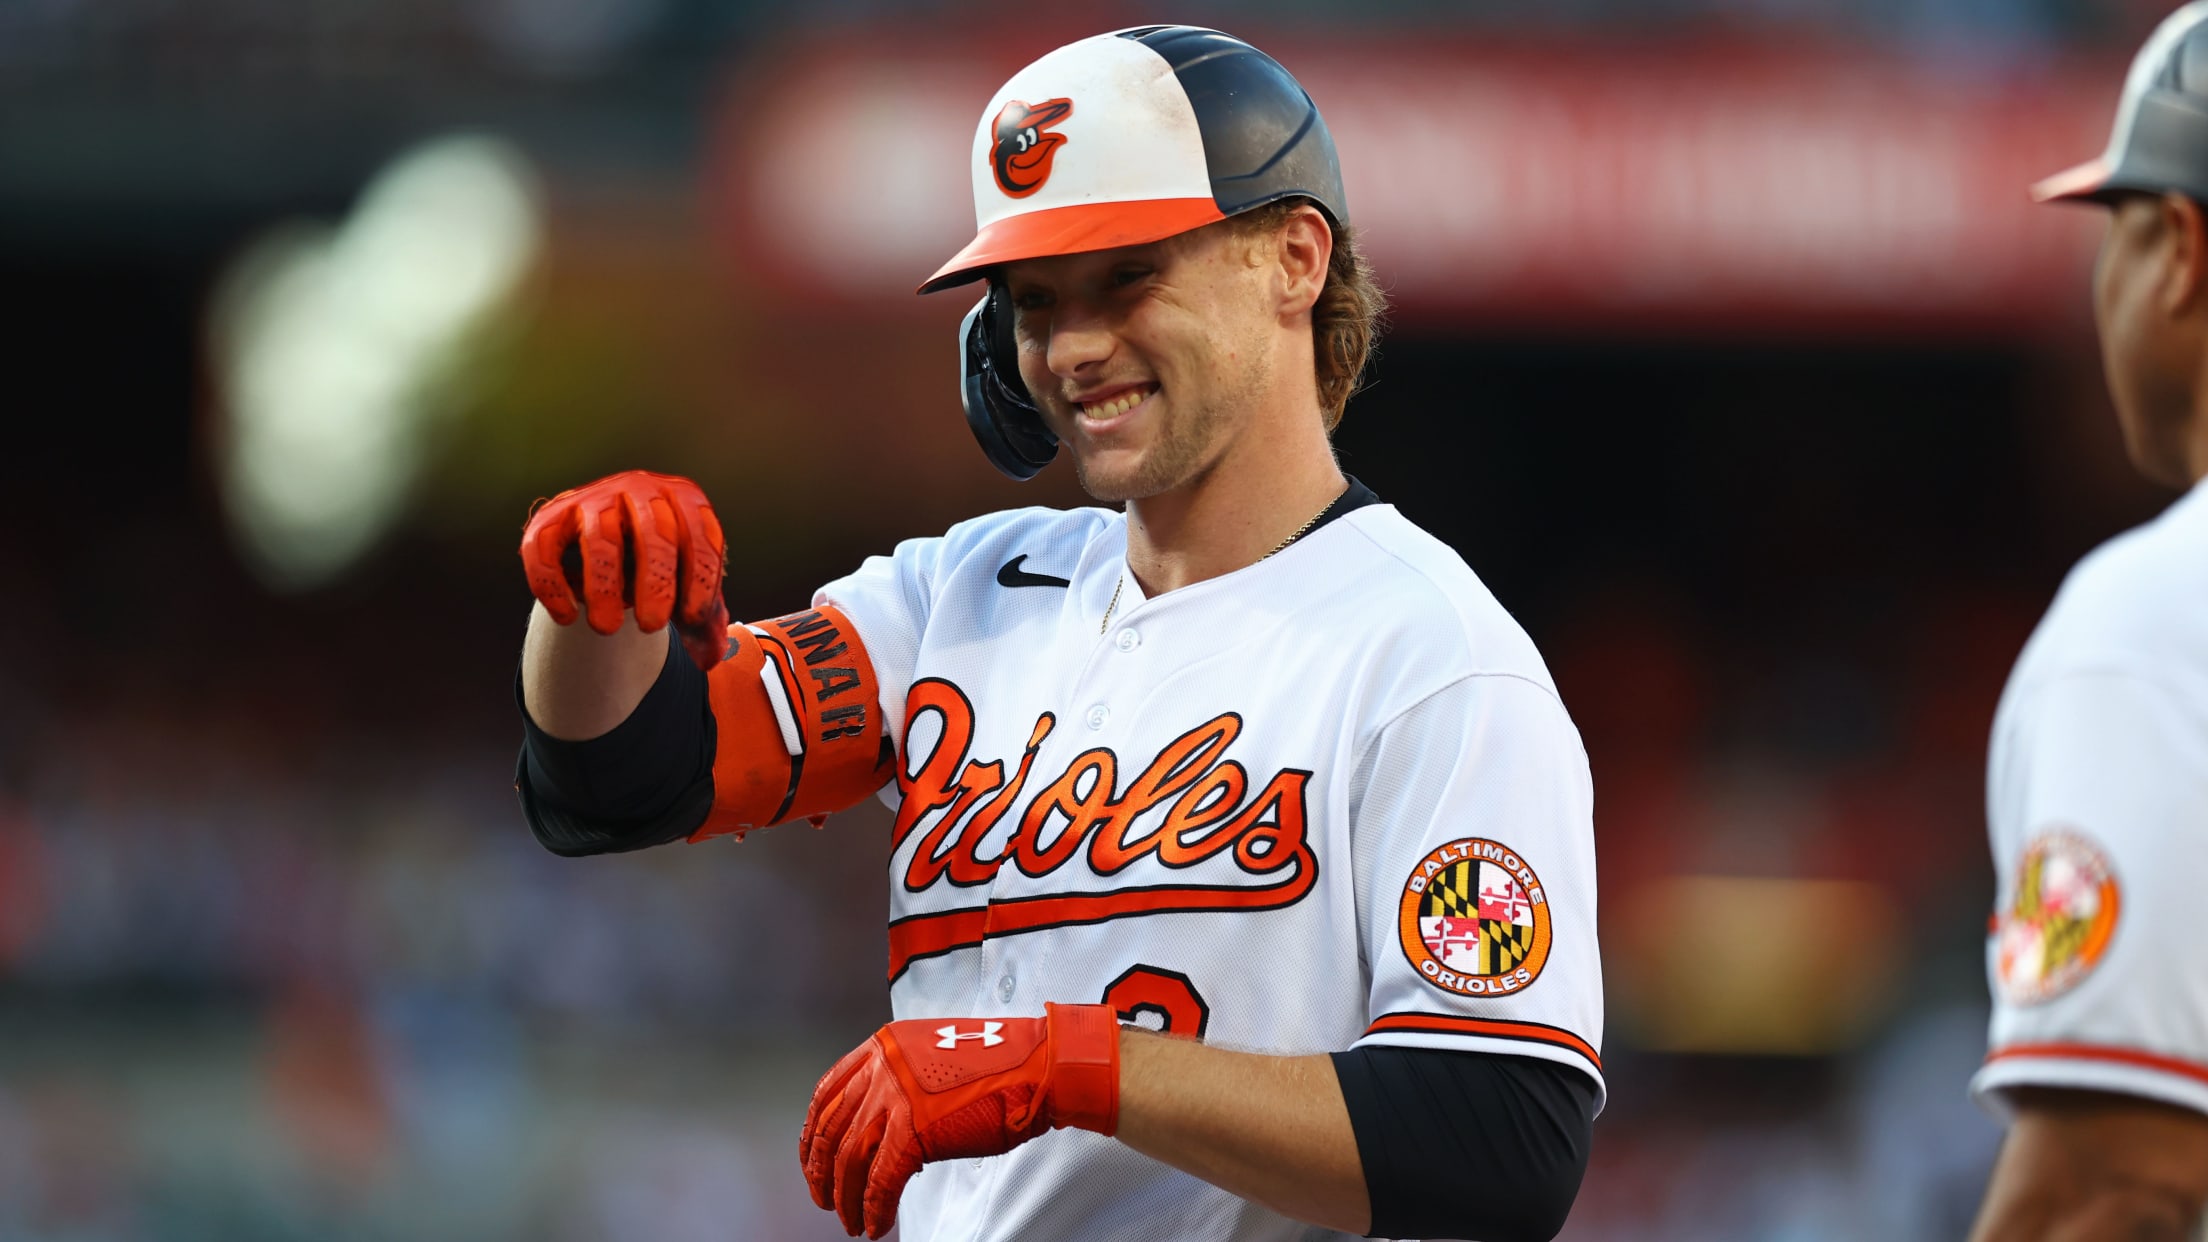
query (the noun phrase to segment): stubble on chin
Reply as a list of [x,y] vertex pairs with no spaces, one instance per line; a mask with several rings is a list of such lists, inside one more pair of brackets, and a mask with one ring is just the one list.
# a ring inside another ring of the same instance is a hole
[[[1229,409],[1213,401],[1179,407],[1168,400],[1158,414],[1158,424],[1148,446],[1112,469],[1100,469],[1076,450],[1074,456],[1077,476],[1085,492],[1101,503],[1116,504],[1152,497],[1175,490],[1201,477],[1222,459],[1235,420]],[[1263,363],[1246,367],[1241,383],[1226,385],[1228,392],[1254,391],[1267,374]]]
[[1156,496],[1182,486],[1201,474],[1216,455],[1220,419],[1216,410],[1204,407],[1186,412],[1188,417],[1175,419],[1171,409],[1151,443],[1132,460],[1106,470],[1088,459],[1076,448],[1073,453],[1077,478],[1083,490],[1099,503],[1118,504]]

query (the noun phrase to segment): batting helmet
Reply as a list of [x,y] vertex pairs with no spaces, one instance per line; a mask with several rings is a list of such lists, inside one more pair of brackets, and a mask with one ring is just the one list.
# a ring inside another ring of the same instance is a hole
[[2136,54],[2127,75],[2108,147],[2102,155],[2036,183],[2031,189],[2036,200],[2106,201],[2120,192],[2178,192],[2208,204],[2208,0],[2194,0],[2165,19]]
[[[1057,49],[1016,73],[991,99],[974,136],[972,165],[978,234],[918,290],[927,293],[988,278],[995,267],[1013,261],[1149,243],[1283,199],[1304,197],[1317,205],[1337,231],[1347,220],[1346,200],[1333,139],[1310,96],[1282,66],[1254,46],[1217,31],[1187,26],[1144,26],[1088,38]],[[1014,479],[1029,479],[1054,457],[1059,446],[1020,377],[1010,309],[996,280],[960,325],[961,393],[966,419],[990,461]]]

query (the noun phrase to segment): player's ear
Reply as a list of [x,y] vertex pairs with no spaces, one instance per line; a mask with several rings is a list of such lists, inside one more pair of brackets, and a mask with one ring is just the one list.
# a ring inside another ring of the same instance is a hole
[[2159,294],[2164,311],[2173,315],[2184,313],[2208,301],[2208,223],[2199,204],[2187,195],[2166,192],[2158,199],[2164,266]]
[[1309,312],[1323,290],[1332,252],[1332,233],[1323,214],[1309,204],[1302,204],[1285,218],[1276,240],[1281,277],[1281,313],[1287,317]]

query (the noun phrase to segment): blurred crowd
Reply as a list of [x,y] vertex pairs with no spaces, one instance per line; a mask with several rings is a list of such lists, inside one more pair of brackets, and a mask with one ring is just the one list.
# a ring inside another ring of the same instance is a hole
[[[579,863],[550,856],[528,836],[510,790],[511,748],[450,751],[362,733],[287,743],[266,728],[294,707],[280,697],[90,710],[11,698],[8,715],[36,717],[0,798],[0,1239],[728,1237],[732,1220],[766,1238],[818,1235],[790,1156],[805,1085],[883,1011],[880,889],[838,892],[836,868],[760,843]],[[866,813],[837,827],[864,833]]]

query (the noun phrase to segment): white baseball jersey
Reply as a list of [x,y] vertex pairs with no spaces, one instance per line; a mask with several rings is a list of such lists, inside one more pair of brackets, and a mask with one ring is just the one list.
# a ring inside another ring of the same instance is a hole
[[[993,514],[901,546],[819,592],[851,619],[871,657],[900,764],[885,799],[897,812],[890,863],[890,974],[895,1018],[1040,1015],[1046,1002],[1114,1004],[1125,1017],[1243,1050],[1302,1055],[1383,1043],[1542,1058],[1581,1069],[1601,1088],[1602,1017],[1589,773],[1581,742],[1531,641],[1455,554],[1384,504],[1349,510],[1267,560],[1150,600],[1125,568],[1125,519],[1115,511],[1030,509]],[[899,1219],[909,1242],[1180,1239],[1262,1242],[1347,1237],[1289,1220],[1092,1133],[1064,1129],[997,1157],[930,1165],[908,1186]]]
[[1980,1101],[2000,1113],[2004,1089],[2028,1085],[2088,1088],[2142,1096],[2208,1112],[2208,941],[2201,937],[2202,894],[2208,891],[2208,488],[2196,487],[2156,520],[2105,544],[2076,566],[2021,655],[1997,710],[1989,759],[1989,827],[1999,886],[1987,957],[1994,998],[1988,1061],[1971,1084]]

